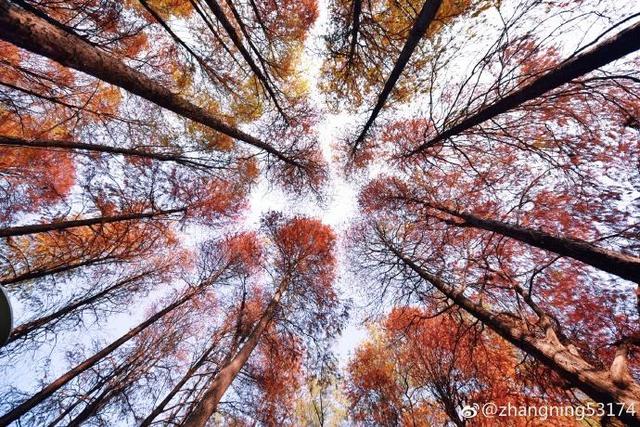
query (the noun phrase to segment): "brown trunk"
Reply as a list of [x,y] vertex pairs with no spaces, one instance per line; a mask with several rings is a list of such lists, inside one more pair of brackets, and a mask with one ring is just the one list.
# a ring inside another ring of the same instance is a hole
[[211,416],[216,412],[218,404],[226,391],[249,358],[252,352],[258,343],[264,331],[273,318],[279,306],[280,301],[288,286],[288,280],[283,280],[279,286],[262,316],[238,352],[218,373],[214,378],[201,400],[192,412],[186,419],[183,425],[185,427],[204,427]]
[[[216,0],[205,0],[211,9],[214,15],[221,24],[225,31],[231,39],[233,43],[269,95],[273,101],[278,111],[283,117],[287,117],[280,106],[276,95],[268,79],[262,71],[257,65],[243,44],[240,38],[232,24],[226,16],[223,10]],[[243,24],[238,14],[235,17],[239,25],[242,29]]]
[[224,134],[254,146],[290,164],[299,165],[276,148],[240,130],[226,124],[204,109],[193,104],[141,73],[131,68],[112,55],[96,48],[74,35],[67,33],[44,20],[12,4],[6,0],[0,0],[0,38],[22,48],[47,57],[65,66],[70,67],[122,88],[160,106]]
[[13,277],[0,280],[0,285],[10,285],[30,280],[39,279],[47,276],[74,270],[81,267],[100,264],[115,259],[111,256],[103,256],[105,257],[94,258],[69,264],[67,263],[50,268],[38,269],[26,272]]
[[428,205],[429,206],[463,220],[463,223],[455,223],[455,225],[463,227],[472,227],[494,232],[538,248],[542,249],[583,262],[596,268],[618,276],[636,283],[640,283],[640,258],[633,256],[601,248],[582,240],[559,237],[545,232],[495,220],[484,219],[469,213],[455,211],[440,206]]
[[184,48],[198,63],[209,77],[229,90],[229,88],[226,83],[206,62],[202,57],[195,52],[181,39],[171,29],[168,25],[162,18],[151,6],[146,0],[138,0],[141,4],[165,30],[177,44]]
[[93,295],[78,300],[58,310],[51,314],[23,324],[15,328],[11,333],[6,345],[23,338],[50,323],[61,319],[103,298],[111,293],[115,290],[119,289],[146,276],[149,272],[145,272],[118,282]]
[[362,131],[354,143],[351,152],[354,155],[370,129],[387,100],[400,76],[408,63],[414,50],[428,29],[435,16],[443,0],[426,0],[410,32],[407,40],[379,96],[371,114]]
[[205,167],[206,166],[188,158],[180,155],[156,153],[135,149],[122,148],[98,144],[89,144],[72,141],[49,140],[33,139],[27,139],[5,136],[0,136],[0,145],[23,148],[75,150],[105,153],[112,154],[144,158],[160,161],[174,162],[181,164]]
[[0,425],[7,425],[17,420],[23,415],[36,406],[41,403],[66,384],[88,369],[95,365],[121,346],[139,334],[164,316],[176,309],[190,300],[199,292],[204,288],[216,280],[216,278],[211,279],[202,283],[196,288],[190,291],[182,297],[155,314],[92,356],[68,371],[13,409],[0,417]]
[[616,35],[581,54],[569,59],[537,79],[514,92],[481,109],[475,113],[404,155],[404,157],[410,157],[453,136],[457,135],[471,128],[519,106],[567,83],[574,79],[612,62],[630,53],[640,49],[640,22],[622,31]]
[[[582,391],[597,402],[617,404],[629,408],[640,407],[640,386],[634,383],[622,388],[615,384],[608,371],[596,369],[579,356],[561,344],[556,338],[552,339],[548,335],[554,336],[552,329],[548,329],[546,337],[538,337],[528,332],[525,326],[518,321],[507,317],[501,317],[484,306],[465,297],[462,291],[458,290],[421,268],[414,262],[403,254],[384,237],[383,242],[391,252],[407,266],[423,279],[431,284],[443,294],[458,306],[528,355],[541,362],[569,383]],[[636,415],[624,413],[619,417],[635,426],[640,422],[640,413]]]
[[97,217],[78,220],[63,221],[52,223],[21,226],[5,228],[0,228],[0,237],[12,237],[47,232],[65,230],[71,228],[127,221],[147,219],[174,214],[180,212],[184,212],[187,208],[178,208],[180,209],[162,210],[153,212],[141,213],[133,213],[110,216]]
[[355,53],[360,26],[361,13],[362,9],[362,0],[353,0],[352,7],[353,8],[352,15],[352,20],[351,37],[349,50],[348,57],[348,63],[352,63]]
[[148,427],[163,411],[166,406],[180,390],[193,376],[200,367],[206,362],[209,355],[215,350],[217,343],[214,342],[196,362],[190,367],[182,378],[175,385],[166,396],[152,411],[141,423],[138,427]]

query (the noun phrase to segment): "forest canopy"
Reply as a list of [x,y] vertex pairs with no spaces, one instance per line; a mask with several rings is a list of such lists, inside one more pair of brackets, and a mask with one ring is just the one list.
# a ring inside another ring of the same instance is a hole
[[[413,426],[640,426],[640,2],[627,0],[0,0],[0,285],[13,306],[13,329],[0,348],[0,426]],[[486,412],[486,407],[548,409],[502,414]]]

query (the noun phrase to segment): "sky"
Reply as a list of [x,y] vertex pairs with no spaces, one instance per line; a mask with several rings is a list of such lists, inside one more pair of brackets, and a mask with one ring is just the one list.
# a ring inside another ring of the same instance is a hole
[[263,214],[270,211],[278,211],[287,214],[299,214],[319,218],[322,222],[331,226],[339,237],[338,252],[338,272],[335,286],[341,298],[353,300],[353,305],[350,317],[341,336],[337,340],[334,350],[341,367],[345,367],[354,350],[366,337],[366,330],[363,326],[359,308],[365,303],[359,290],[362,284],[353,282],[355,278],[349,272],[343,250],[341,237],[358,215],[357,197],[359,192],[354,182],[345,177],[341,165],[334,161],[336,145],[349,126],[358,118],[353,115],[345,113],[330,113],[317,86],[322,60],[321,54],[323,47],[322,35],[327,33],[327,27],[329,23],[327,0],[319,0],[319,16],[309,34],[301,66],[309,81],[311,104],[318,107],[321,119],[316,128],[318,142],[325,160],[329,166],[329,176],[326,186],[327,198],[319,202],[310,197],[304,200],[288,198],[281,189],[271,187],[265,179],[261,180],[250,195],[250,205],[245,221],[250,228],[257,226]]

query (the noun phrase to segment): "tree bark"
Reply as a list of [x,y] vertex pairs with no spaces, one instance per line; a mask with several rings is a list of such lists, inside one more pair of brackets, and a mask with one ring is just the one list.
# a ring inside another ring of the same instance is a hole
[[88,297],[79,299],[64,307],[50,314],[20,325],[13,330],[5,346],[15,341],[22,339],[31,333],[54,321],[59,320],[75,312],[100,300],[114,291],[140,279],[152,272],[146,271],[142,273],[117,282],[101,291]]
[[0,145],[22,148],[73,150],[87,151],[143,158],[160,161],[169,162],[174,162],[180,164],[207,167],[205,165],[178,154],[167,154],[150,152],[137,149],[121,148],[107,145],[82,143],[73,141],[66,141],[42,139],[28,139],[6,136],[0,136]]
[[213,343],[197,361],[189,368],[185,374],[175,385],[165,397],[152,411],[141,423],[139,427],[148,427],[163,411],[166,406],[180,390],[193,376],[200,367],[206,362],[208,357],[216,347],[217,343]]
[[176,208],[178,209],[162,210],[153,212],[139,213],[132,213],[83,219],[77,220],[63,221],[45,224],[38,224],[21,226],[4,228],[0,228],[0,238],[15,237],[25,235],[64,230],[71,228],[113,223],[118,222],[148,219],[164,216],[186,211],[186,208]]
[[455,125],[444,131],[402,156],[408,158],[451,137],[459,134],[471,128],[519,106],[567,83],[574,79],[619,59],[628,54],[640,49],[640,22],[623,31],[583,53],[576,56],[560,64],[555,68],[532,82],[527,84],[511,94],[506,96],[483,108]]
[[[270,82],[267,77],[257,65],[243,44],[238,34],[232,24],[228,19],[223,10],[216,0],[205,0],[211,9],[214,15],[221,24],[225,31],[231,39],[233,43],[258,79],[273,101],[279,113],[285,118],[287,117],[278,102],[276,94],[272,87]],[[239,15],[234,15],[240,27],[243,28],[243,23]]]
[[37,54],[45,56],[65,66],[70,67],[122,88],[160,106],[217,131],[265,151],[283,161],[299,167],[298,163],[273,146],[223,122],[204,109],[193,104],[141,73],[131,68],[112,55],[96,48],[74,35],[67,33],[44,20],[12,4],[6,0],[0,0],[0,39]]
[[353,10],[352,13],[352,25],[350,33],[351,38],[350,43],[348,57],[348,63],[352,63],[355,54],[360,26],[361,19],[362,5],[362,0],[353,0],[352,5]]
[[66,384],[88,369],[94,366],[114,351],[166,315],[190,300],[199,292],[217,279],[212,278],[190,291],[174,302],[152,316],[92,356],[68,371],[13,409],[0,417],[0,425],[7,425],[17,420],[26,413],[49,397]]
[[443,0],[426,0],[410,32],[407,40],[379,96],[370,116],[360,134],[353,144],[351,151],[352,156],[354,155],[370,129],[387,100],[396,84],[399,78],[409,61],[413,52],[433,21]]
[[186,427],[204,427],[211,416],[216,412],[218,404],[226,391],[249,358],[259,341],[263,333],[275,315],[280,303],[281,298],[288,288],[288,279],[283,279],[260,319],[236,355],[218,372],[200,401],[191,413],[186,419],[183,425]]
[[[456,289],[418,266],[415,262],[406,256],[383,236],[384,244],[399,260],[426,281],[430,283],[444,295],[465,311],[474,317],[509,342],[530,356],[536,359],[555,372],[562,378],[582,391],[597,402],[608,403],[623,405],[625,409],[640,407],[640,386],[634,383],[622,388],[615,384],[607,370],[599,370],[592,366],[578,355],[570,351],[556,339],[552,339],[548,333],[545,338],[538,337],[528,332],[526,327],[516,320],[506,317],[501,317],[483,306],[467,298],[461,290]],[[620,419],[633,425],[640,425],[640,413],[633,415],[629,413],[622,413]]]
[[107,261],[116,259],[110,255],[101,257],[89,259],[70,264],[67,263],[50,268],[38,269],[26,272],[13,277],[0,280],[0,285],[8,285],[30,280],[37,279],[51,275],[70,271],[81,267],[98,264]]
[[574,259],[627,280],[640,284],[640,258],[630,255],[617,252],[599,247],[582,240],[556,236],[542,231],[494,220],[484,219],[469,213],[456,211],[439,206],[429,205],[428,206],[463,220],[463,223],[447,222],[460,227],[473,227],[493,232],[514,239],[532,246]]

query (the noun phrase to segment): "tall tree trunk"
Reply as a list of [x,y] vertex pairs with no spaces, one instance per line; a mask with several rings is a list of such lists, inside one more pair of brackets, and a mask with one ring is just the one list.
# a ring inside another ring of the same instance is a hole
[[555,236],[546,232],[499,221],[482,218],[469,213],[456,211],[440,206],[427,204],[428,206],[463,220],[464,222],[447,221],[447,223],[460,227],[471,227],[491,231],[541,249],[574,259],[627,280],[640,284],[640,258],[630,255],[617,252],[599,247],[582,240]]
[[185,427],[204,427],[211,416],[216,412],[218,404],[226,391],[247,361],[258,343],[264,331],[275,315],[282,297],[286,291],[289,283],[287,279],[283,279],[260,319],[236,355],[220,370],[211,383],[200,401],[191,413],[186,419],[183,425]]
[[47,57],[65,66],[70,67],[122,88],[145,99],[171,111],[231,137],[247,143],[268,153],[287,163],[298,166],[298,163],[273,146],[223,122],[204,109],[193,104],[141,73],[131,68],[114,56],[92,46],[76,36],[68,33],[40,18],[12,4],[7,0],[0,0],[0,38],[22,48]]
[[180,212],[185,212],[187,208],[176,208],[178,209],[163,210],[141,213],[132,213],[83,219],[77,220],[63,221],[45,224],[38,224],[21,226],[4,228],[0,228],[0,237],[11,237],[55,231],[65,230],[71,228],[113,223],[118,222],[148,219],[169,215]]
[[[610,403],[617,405],[624,405],[623,408],[638,408],[640,404],[640,386],[634,383],[621,387],[615,384],[607,370],[600,370],[592,366],[573,351],[562,345],[555,336],[551,329],[547,329],[547,336],[543,338],[530,333],[525,325],[521,322],[506,316],[502,316],[467,298],[462,290],[456,289],[435,276],[424,270],[412,260],[406,256],[385,237],[381,236],[382,240],[387,248],[405,265],[437,289],[459,307],[477,319],[486,326],[531,357],[539,361],[556,373],[562,378],[582,391],[597,402]],[[640,414],[622,413],[619,418],[633,425],[640,425]]]
[[413,52],[433,21],[443,0],[426,0],[410,32],[407,40],[380,94],[369,118],[360,134],[353,144],[351,151],[352,156],[354,155],[370,129],[394,88],[398,80],[409,61]]
[[352,63],[357,45],[358,36],[360,28],[362,7],[362,0],[352,0],[352,22],[350,34],[351,38],[350,43],[348,57],[348,63]]
[[97,364],[114,351],[166,315],[192,299],[198,293],[207,286],[214,282],[221,273],[221,270],[215,276],[196,287],[174,302],[155,314],[92,356],[68,371],[46,386],[22,403],[0,417],[0,425],[7,425],[17,420],[23,415],[36,406],[41,403],[66,384],[88,369]]
[[113,292],[144,277],[153,272],[149,271],[145,271],[132,277],[119,281],[99,292],[90,296],[76,300],[54,312],[50,314],[20,325],[13,330],[5,346],[13,342],[24,338],[28,335],[52,322],[57,321],[71,314],[82,310],[96,302],[104,298]]
[[185,374],[175,385],[164,398],[141,423],[138,427],[148,427],[164,410],[166,406],[181,389],[193,376],[197,371],[207,360],[210,354],[215,350],[218,343],[214,342],[207,349],[201,357],[189,368]]
[[616,35],[588,50],[560,64],[552,70],[516,91],[479,110],[459,123],[442,132],[404,155],[404,157],[410,157],[453,136],[457,135],[471,128],[519,106],[569,82],[574,79],[597,69],[639,49],[640,49],[640,22],[622,31]]
[[99,144],[90,144],[71,141],[66,141],[42,139],[28,139],[5,136],[0,136],[0,145],[22,148],[30,148],[54,150],[75,150],[104,153],[143,158],[165,162],[172,162],[188,166],[207,168],[207,165],[178,154],[171,154],[155,153],[137,149],[122,148]]
[[88,259],[72,263],[66,263],[48,268],[40,268],[22,273],[10,278],[4,278],[0,280],[0,285],[10,285],[30,280],[39,279],[47,276],[71,271],[81,267],[100,264],[104,262],[116,260],[113,256],[108,255],[100,257]]
[[224,81],[206,62],[202,57],[195,52],[172,30],[161,16],[151,6],[146,0],[138,0],[148,13],[160,24],[176,43],[185,49],[199,64],[210,78],[220,84],[227,85]]
[[[205,0],[216,17],[242,56],[271,98],[279,113],[286,119],[287,117],[278,102],[278,99],[274,90],[268,78],[257,65],[251,55],[243,44],[233,25],[226,16],[222,7],[218,4],[216,0]],[[234,16],[242,30],[243,24],[239,15]],[[246,32],[244,37],[247,37]]]

